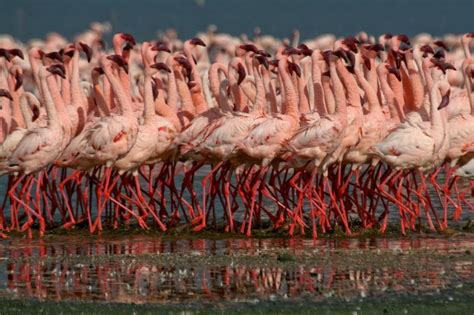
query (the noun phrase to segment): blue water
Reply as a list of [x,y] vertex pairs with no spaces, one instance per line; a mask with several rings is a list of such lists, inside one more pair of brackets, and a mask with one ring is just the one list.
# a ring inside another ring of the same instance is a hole
[[474,29],[472,17],[474,6],[474,0],[451,0],[447,1],[419,0],[335,0],[325,1],[303,0],[275,0],[271,1],[237,0],[80,0],[73,1],[58,0],[0,0],[0,33],[8,33],[22,40],[43,36],[49,32],[56,31],[70,37],[82,31],[93,21],[111,21],[115,31],[124,31],[132,33],[140,40],[153,38],[157,31],[173,27],[177,29],[181,37],[189,37],[206,29],[209,24],[216,24],[219,30],[236,35],[244,33],[251,34],[256,26],[260,26],[263,32],[281,37],[288,37],[293,29],[300,29],[303,39],[329,32],[339,35],[347,35],[363,30],[377,35],[384,32],[401,33],[412,35],[422,32],[427,32],[437,35],[448,33],[463,33]]

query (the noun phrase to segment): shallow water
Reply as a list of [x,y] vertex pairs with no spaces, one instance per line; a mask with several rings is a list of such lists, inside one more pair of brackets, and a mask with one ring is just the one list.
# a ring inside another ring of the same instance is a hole
[[[467,299],[474,296],[474,234],[464,234],[447,238],[438,236],[395,239],[384,238],[307,240],[303,239],[186,239],[172,240],[154,236],[109,237],[95,238],[72,236],[57,236],[34,240],[16,238],[0,241],[0,298],[49,301],[104,302],[169,305],[174,310],[185,307],[190,303],[198,308],[210,304],[221,309],[233,309],[236,302],[249,308],[261,303],[263,310],[274,305],[286,305],[292,313],[302,305],[336,305],[340,302],[358,303],[387,299],[400,302],[407,298],[421,298],[438,295],[448,302]],[[52,311],[56,304],[50,304]]]

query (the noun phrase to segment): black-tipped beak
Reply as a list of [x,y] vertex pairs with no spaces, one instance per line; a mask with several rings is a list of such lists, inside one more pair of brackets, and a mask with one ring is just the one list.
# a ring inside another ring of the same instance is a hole
[[254,45],[252,44],[243,44],[245,45],[241,45],[238,47],[248,52],[258,53],[259,52],[258,48]]
[[87,61],[90,63],[92,56],[92,52],[93,54],[91,47],[86,44],[82,42],[79,43],[79,44],[81,48],[86,55]]
[[13,98],[9,91],[8,91],[4,89],[0,89],[0,97],[4,97],[7,98],[11,101],[13,101]]
[[130,34],[126,33],[122,33],[121,36],[121,38],[129,43],[134,46],[136,45],[136,42],[134,37]]
[[157,62],[159,63],[156,63],[150,66],[150,67],[158,70],[165,71],[169,73],[171,73],[171,71],[169,67],[165,64],[161,62]]
[[237,84],[240,85],[244,80],[246,76],[246,72],[244,66],[242,64],[238,63],[237,68],[238,76],[238,80]]
[[102,67],[96,67],[92,69],[94,70],[93,71],[97,72],[99,75],[103,75],[104,73],[104,71]]
[[301,69],[297,64],[290,62],[288,62],[288,69],[290,73],[290,74],[295,73],[299,77],[301,77]]
[[259,63],[263,65],[267,70],[269,69],[269,65],[268,61],[264,56],[258,55],[255,57],[259,62]]
[[442,110],[440,109],[447,107],[450,101],[450,96],[451,90],[449,89],[444,96],[443,96],[439,106],[438,105],[438,110]]
[[62,63],[63,61],[63,57],[60,53],[55,51],[55,52],[46,53],[44,56],[52,60],[55,60]]
[[122,67],[127,74],[128,74],[128,65],[124,58],[122,56],[118,55],[109,55],[111,56],[107,56],[107,60],[108,59],[112,61],[120,67]]
[[21,50],[17,48],[13,49],[8,50],[8,51],[11,55],[16,56],[22,59],[23,61],[24,59],[24,55],[22,51],[23,50]]
[[46,68],[47,71],[55,75],[59,75],[61,78],[66,79],[65,70],[64,66],[61,64],[55,64]]
[[171,50],[165,45],[161,43],[160,43],[156,45],[151,48],[154,51],[164,51],[170,53],[171,53]]
[[206,47],[206,45],[201,39],[196,37],[197,38],[192,38],[190,41],[191,44],[196,46],[197,45],[201,46]]
[[16,71],[15,75],[15,79],[16,83],[15,84],[15,88],[14,88],[16,92],[23,84],[23,78],[22,74],[18,71]]

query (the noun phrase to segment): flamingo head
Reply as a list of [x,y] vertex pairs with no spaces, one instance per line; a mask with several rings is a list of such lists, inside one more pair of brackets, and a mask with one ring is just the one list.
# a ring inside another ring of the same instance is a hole
[[169,73],[171,73],[171,69],[164,63],[160,62],[153,64],[149,67],[156,69],[160,71],[165,71]]
[[206,47],[206,43],[205,45],[204,41],[197,37],[190,39],[189,42],[191,45],[196,46],[201,46]]
[[151,47],[151,50],[161,52],[166,52],[171,53],[171,51],[167,45],[165,43],[161,42],[157,42],[156,44]]
[[433,56],[434,52],[433,48],[429,45],[424,45],[419,48],[419,49],[422,53],[423,51],[423,57],[427,57],[429,55],[427,54],[432,54]]
[[64,65],[60,64],[54,64],[46,68],[47,71],[54,75],[57,75],[64,79],[66,79],[66,74]]
[[52,62],[56,61],[60,63],[63,63],[64,61],[63,56],[60,51],[54,51],[49,53],[45,53],[44,52],[43,57],[52,61]]
[[430,60],[432,64],[432,67],[436,67],[437,68],[443,72],[443,74],[446,74],[446,71],[449,70],[456,70],[456,69],[452,64],[439,60],[435,58],[431,58]]
[[14,57],[20,57],[18,58],[24,59],[24,57],[23,52],[19,49],[10,49],[0,48],[0,57],[4,57],[9,63]]
[[259,64],[263,65],[268,71],[269,67],[269,63],[267,58],[261,55],[256,55],[255,58],[255,60],[257,60]]
[[358,46],[356,45],[360,44],[360,41],[354,37],[350,36],[343,39],[341,43],[346,46],[349,50],[355,53],[359,52],[358,51]]
[[185,76],[188,76],[189,80],[192,80],[192,66],[188,59],[181,55],[178,55],[174,57],[174,59],[183,69],[185,73]]
[[291,47],[292,46],[287,46],[282,52],[283,55],[291,56],[292,55],[301,55],[302,53],[299,49]]
[[131,34],[127,33],[119,33],[114,36],[114,40],[119,40],[120,42],[121,43],[126,42],[134,46],[136,45],[136,41],[134,37]]
[[441,40],[436,40],[438,41],[434,41],[433,44],[438,47],[448,52],[450,51],[446,44]]
[[400,34],[396,36],[397,40],[399,40],[399,41],[404,43],[408,45],[412,45],[410,43],[409,37],[407,35],[403,34]]
[[128,64],[122,56],[114,54],[115,55],[110,55],[106,58],[116,64],[119,68],[123,68],[123,69],[128,75],[128,69],[129,71]]

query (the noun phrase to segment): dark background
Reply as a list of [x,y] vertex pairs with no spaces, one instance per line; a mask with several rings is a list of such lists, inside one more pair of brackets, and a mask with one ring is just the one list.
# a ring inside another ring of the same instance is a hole
[[40,37],[51,31],[56,31],[70,38],[85,29],[93,21],[108,21],[112,23],[113,31],[121,31],[133,33],[139,41],[155,37],[157,30],[173,27],[178,30],[180,37],[192,37],[196,32],[206,30],[209,24],[218,25],[218,30],[236,35],[244,33],[252,34],[255,26],[261,26],[262,32],[286,38],[295,27],[301,31],[302,39],[329,32],[339,35],[347,35],[363,30],[376,35],[386,32],[414,35],[425,31],[437,36],[446,33],[461,33],[474,30],[474,0],[448,0],[442,1],[416,0],[330,0],[322,1],[300,0],[275,0],[269,1],[247,0],[76,0],[0,0],[0,33],[6,33],[22,40]]

